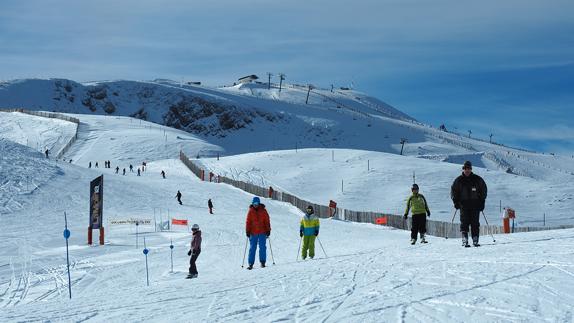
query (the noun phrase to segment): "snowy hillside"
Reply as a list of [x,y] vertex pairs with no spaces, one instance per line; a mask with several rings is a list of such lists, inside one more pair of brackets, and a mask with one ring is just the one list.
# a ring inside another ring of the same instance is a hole
[[[220,158],[200,159],[199,162],[215,173],[234,179],[251,183],[264,187],[272,186],[278,190],[290,193],[322,205],[328,205],[330,200],[335,200],[341,208],[358,211],[375,211],[394,214],[403,214],[414,176],[430,206],[434,220],[450,221],[454,210],[450,196],[450,188],[455,178],[461,174],[461,166],[437,161],[384,153],[339,149],[304,149],[247,154]],[[472,171],[484,178],[488,186],[488,197],[485,212],[492,220],[492,224],[500,225],[500,204],[502,200],[502,207],[511,207],[517,211],[517,225],[542,226],[545,213],[546,225],[564,225],[574,223],[574,216],[571,211],[574,206],[574,187],[568,179],[557,181],[552,179],[541,180],[475,167]]]
[[[574,230],[567,230],[496,236],[495,244],[489,235],[482,237],[483,248],[462,248],[458,240],[429,237],[430,244],[410,246],[408,232],[367,224],[359,224],[323,219],[319,236],[324,252],[318,244],[316,260],[297,261],[300,211],[284,203],[262,199],[270,212],[272,231],[268,246],[268,268],[241,269],[245,242],[245,216],[251,196],[227,185],[201,182],[176,159],[163,159],[173,151],[161,151],[166,141],[159,128],[127,118],[80,116],[79,140],[65,156],[78,164],[50,160],[26,147],[6,140],[0,141],[0,171],[4,180],[2,197],[8,190],[21,206],[1,210],[0,223],[0,321],[50,321],[259,322],[293,321],[298,322],[362,322],[529,321],[572,322],[574,310],[574,265],[573,258]],[[115,218],[151,218],[160,213],[176,218],[185,218],[200,225],[203,233],[202,251],[198,261],[199,279],[186,280],[190,234],[179,230],[157,232],[151,227],[142,226],[149,253],[150,287],[146,286],[146,268],[141,235],[136,249],[135,226],[111,226],[108,221]],[[89,181],[104,173],[104,217],[106,224],[106,246],[86,246]],[[166,136],[174,152],[179,148],[196,150],[217,148],[194,137],[174,132]],[[68,300],[63,211],[67,213],[71,234],[70,242],[72,299]],[[392,159],[401,157],[348,151],[350,162],[368,157],[380,163],[373,165],[373,171],[383,171],[384,161],[396,166]],[[148,160],[148,169],[140,176],[115,174],[115,166],[126,167],[129,162]],[[457,167],[410,157],[407,163],[429,169],[426,176],[436,176],[429,168],[455,172]],[[337,150],[334,165],[326,155],[333,174],[351,172]],[[88,169],[86,161],[111,159],[112,168]],[[279,170],[272,172],[261,156],[261,174],[280,182]],[[266,155],[279,167],[293,152]],[[282,184],[290,189],[303,192],[310,189],[302,182]],[[32,191],[23,189],[23,178],[34,178],[37,188]],[[174,245],[174,273],[170,272],[170,240]],[[215,203],[215,214],[209,216],[206,205],[209,197]],[[176,190],[183,192],[183,206],[178,205],[174,197]],[[296,154],[323,154],[329,151],[309,150]],[[289,160],[310,167],[302,158]],[[307,170],[294,171],[293,176],[305,175]],[[161,170],[167,171],[166,180],[158,174]],[[233,161],[229,156],[219,162]]]
[[[275,83],[269,91],[264,84],[253,83],[219,88],[183,84],[167,80],[158,80],[146,82],[126,81],[106,81],[81,84],[69,80],[55,79],[48,80],[28,79],[0,83],[0,108],[22,107],[26,109],[115,116],[130,116],[183,130],[223,149],[220,153],[228,155],[251,152],[303,148],[321,148],[356,149],[397,154],[402,151],[406,155],[458,164],[468,159],[473,161],[477,166],[538,179],[554,178],[559,181],[574,176],[574,164],[571,157],[546,155],[502,146],[444,131],[416,122],[410,117],[383,102],[362,93],[350,90],[338,90],[312,89],[307,105],[307,87],[286,83],[280,92]],[[215,156],[216,150],[204,151],[202,155]],[[403,138],[407,140],[403,148],[400,143]]]

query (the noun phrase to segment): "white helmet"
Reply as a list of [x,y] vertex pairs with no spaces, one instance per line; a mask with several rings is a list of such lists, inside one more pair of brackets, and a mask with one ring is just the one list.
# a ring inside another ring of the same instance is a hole
[[197,224],[193,224],[192,226],[192,230],[199,230],[199,225]]

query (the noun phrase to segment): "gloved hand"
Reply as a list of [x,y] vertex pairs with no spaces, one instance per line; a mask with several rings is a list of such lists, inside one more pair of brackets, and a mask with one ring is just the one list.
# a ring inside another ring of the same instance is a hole
[[249,239],[250,237],[250,233],[248,232],[246,232],[246,235]]
[[189,255],[187,256],[191,256],[192,254],[192,250],[190,249],[187,254]]
[[405,220],[409,217],[408,216],[407,214],[403,214],[405,215],[403,216]]
[[458,210],[460,209],[460,207],[458,203],[454,203],[454,208]]
[[303,237],[303,231],[300,231],[300,237]]
[[427,213],[427,217],[430,217],[431,213],[429,210]]
[[318,236],[319,232],[317,229],[315,232],[315,236]]
[[269,230],[267,233],[266,231],[266,236],[269,237],[271,233]]
[[479,211],[483,212],[482,211],[484,210],[485,206],[485,201],[481,201],[479,208]]

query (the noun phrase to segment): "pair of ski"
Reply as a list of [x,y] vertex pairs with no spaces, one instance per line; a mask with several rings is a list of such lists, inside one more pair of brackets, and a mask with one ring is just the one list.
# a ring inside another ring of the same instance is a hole
[[195,274],[188,274],[186,278],[186,279],[190,279],[197,278],[198,276],[197,274],[193,275]]

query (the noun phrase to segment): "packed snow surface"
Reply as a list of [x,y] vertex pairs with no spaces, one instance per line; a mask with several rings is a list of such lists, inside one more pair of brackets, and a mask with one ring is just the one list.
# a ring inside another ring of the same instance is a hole
[[[65,157],[74,162],[47,160],[41,153],[8,140],[0,140],[0,172],[2,176],[2,196],[8,191],[19,206],[9,202],[0,215],[0,321],[103,321],[268,322],[279,321],[364,322],[527,321],[572,322],[574,313],[574,229],[481,237],[482,247],[463,249],[459,240],[428,237],[429,244],[409,245],[409,232],[373,225],[322,219],[315,259],[302,261],[298,256],[300,211],[285,203],[262,199],[270,214],[272,230],[268,244],[267,267],[248,271],[241,267],[246,246],[245,217],[252,196],[227,185],[199,181],[176,157],[180,147],[191,155],[203,149],[218,149],[192,136],[167,135],[168,146],[160,128],[127,118],[79,117],[84,126],[79,127],[78,141]],[[332,188],[315,186],[315,175],[304,181],[312,173],[306,169],[329,164],[331,178],[361,172],[367,175],[365,158],[374,162],[371,172],[398,182],[384,168],[416,166],[424,193],[451,181],[460,167],[427,160],[354,151],[335,151],[335,162],[331,161],[330,151],[311,150],[294,152],[281,152],[251,159],[257,175],[303,197],[325,199],[311,191]],[[199,272],[198,279],[186,280],[190,235],[185,227],[156,232],[155,227],[143,225],[137,229],[134,225],[111,225],[113,219],[155,219],[160,222],[169,217],[198,223],[203,233],[202,251],[197,263]],[[106,245],[87,246],[89,181],[104,174],[104,221],[106,225]],[[410,172],[395,187],[373,186],[383,200],[391,202],[384,194],[396,194],[399,205],[408,191]],[[68,298],[64,231],[64,211],[71,231],[69,243],[72,299]],[[141,176],[131,172],[115,174],[115,167],[126,168],[130,162],[138,165],[145,160],[148,166]],[[485,177],[496,192],[495,178],[504,176],[477,167],[476,172]],[[234,167],[242,173],[241,155],[237,161],[227,156],[219,161],[227,169]],[[293,154],[316,155],[318,166],[313,166],[304,158],[291,159]],[[291,174],[282,175],[280,157],[290,160]],[[146,283],[146,259],[143,253],[143,237],[148,249],[149,287]],[[369,189],[349,184],[349,192],[359,196]],[[23,178],[34,178],[35,189],[23,189]],[[179,205],[174,196],[178,189],[182,192],[183,205]],[[215,214],[208,214],[207,201],[212,198]],[[431,196],[438,210],[444,193],[436,197]],[[87,168],[89,161],[99,161],[99,169]],[[532,184],[533,193],[550,195]],[[272,170],[266,159],[275,160],[278,169]],[[172,273],[169,245],[174,242]],[[110,160],[112,169],[103,168],[103,160]],[[166,172],[166,180],[160,176],[161,169]],[[294,184],[285,183],[290,175]]]

